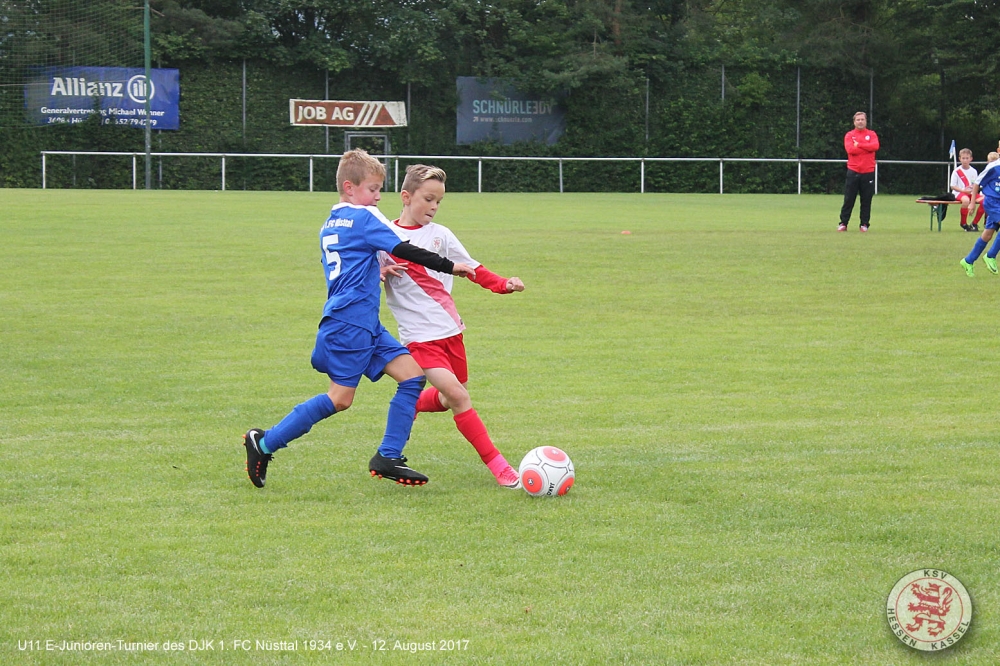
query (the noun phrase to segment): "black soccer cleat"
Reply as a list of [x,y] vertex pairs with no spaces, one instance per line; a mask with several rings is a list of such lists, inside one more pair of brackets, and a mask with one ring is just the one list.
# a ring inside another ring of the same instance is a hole
[[428,477],[412,469],[406,465],[407,459],[403,457],[397,458],[387,458],[377,452],[371,460],[369,465],[370,473],[374,477],[391,479],[402,485],[413,486],[425,485],[428,481]]
[[259,444],[264,435],[264,431],[255,428],[248,431],[244,436],[244,445],[246,449],[247,458],[246,469],[248,476],[253,485],[258,488],[263,488],[265,484],[268,464],[272,459],[272,455],[265,453],[260,449]]

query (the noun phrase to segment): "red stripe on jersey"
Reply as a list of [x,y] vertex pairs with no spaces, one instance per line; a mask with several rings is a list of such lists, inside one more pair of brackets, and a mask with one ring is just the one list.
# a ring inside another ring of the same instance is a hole
[[446,312],[460,328],[464,328],[453,299],[440,281],[429,275],[425,267],[410,261],[407,274],[414,282],[418,286]]
[[958,175],[960,179],[966,187],[971,187],[968,179],[960,168],[955,170]]

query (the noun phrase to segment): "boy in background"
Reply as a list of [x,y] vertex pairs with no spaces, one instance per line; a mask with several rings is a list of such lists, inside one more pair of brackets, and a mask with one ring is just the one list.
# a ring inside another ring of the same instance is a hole
[[[964,148],[959,151],[960,164],[952,174],[950,185],[951,191],[956,201],[961,201],[961,226],[964,230],[972,232],[979,232],[978,224],[983,215],[984,210],[981,206],[977,211],[972,226],[967,223],[970,207],[972,202],[971,195],[973,184],[978,176],[977,170],[970,165],[973,158],[972,150]],[[982,203],[982,196],[980,196],[977,204]]]
[[[440,412],[451,409],[457,429],[473,446],[500,486],[514,489],[520,488],[518,473],[507,462],[494,445],[485,426],[474,408],[467,388],[468,366],[462,331],[466,328],[452,299],[453,277],[449,274],[430,271],[400,263],[402,257],[381,255],[387,303],[398,324],[400,338],[424,372],[432,386],[422,392],[416,406],[417,412]],[[491,272],[471,257],[453,232],[433,220],[445,193],[446,173],[440,168],[416,164],[407,168],[401,191],[403,209],[398,220],[392,222],[415,244],[447,259],[472,266],[476,273],[468,277],[477,284],[496,293],[505,294],[524,290],[523,282],[517,277],[505,278]]]
[[386,373],[400,384],[390,403],[384,439],[369,464],[370,475],[391,479],[403,485],[424,485],[429,478],[407,466],[402,451],[410,435],[418,398],[425,383],[423,372],[407,351],[379,322],[380,271],[377,253],[383,251],[443,273],[474,276],[474,269],[412,245],[403,231],[389,222],[376,207],[385,176],[383,164],[360,149],[343,154],[336,173],[341,202],[334,206],[320,233],[320,251],[328,293],[311,360],[314,368],[330,377],[329,391],[296,406],[284,419],[268,430],[253,428],[244,435],[248,476],[255,487],[263,488],[272,454],[308,432],[314,424],[350,407],[362,374],[375,383]]
[[[981,254],[1000,226],[1000,156],[995,152],[991,152],[988,159],[990,160],[984,170],[973,183],[970,195],[973,208],[980,200],[986,215],[986,220],[983,233],[974,245],[968,256],[961,260],[960,264],[965,270],[968,277],[974,277],[974,264]],[[996,239],[983,260],[992,274],[998,274],[998,268],[996,258],[1000,250],[1000,237]]]

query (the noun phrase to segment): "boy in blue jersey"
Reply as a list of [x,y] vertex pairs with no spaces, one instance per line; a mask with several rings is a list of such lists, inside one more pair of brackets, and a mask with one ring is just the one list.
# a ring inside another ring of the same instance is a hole
[[[964,269],[968,277],[974,277],[974,264],[981,254],[1000,226],[1000,160],[994,160],[989,162],[983,172],[978,175],[972,186],[970,213],[974,210],[980,193],[984,196],[981,204],[986,214],[986,220],[981,237],[976,241],[972,250],[966,257],[960,260],[960,264]],[[1000,250],[1000,237],[999,235],[984,257],[984,262],[991,273],[998,274],[998,268],[996,258]]]
[[475,276],[473,267],[453,262],[409,243],[404,232],[390,223],[376,207],[385,175],[383,164],[360,149],[344,153],[336,172],[340,199],[320,231],[321,261],[326,279],[328,295],[311,359],[314,369],[330,376],[330,390],[296,406],[284,419],[268,430],[253,428],[244,435],[248,476],[255,487],[265,486],[267,468],[274,452],[308,432],[315,423],[350,407],[362,374],[374,383],[386,373],[400,384],[390,403],[384,438],[368,467],[372,476],[391,479],[403,485],[424,485],[429,478],[407,466],[402,451],[410,435],[418,398],[425,384],[424,372],[399,342],[389,334],[379,321],[380,291],[380,271],[377,254],[380,250],[444,273]]

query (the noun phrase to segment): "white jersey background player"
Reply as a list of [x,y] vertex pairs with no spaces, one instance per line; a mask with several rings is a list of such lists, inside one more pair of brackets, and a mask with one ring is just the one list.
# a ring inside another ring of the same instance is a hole
[[[972,150],[963,147],[959,153],[960,163],[952,174],[950,182],[950,190],[956,201],[962,202],[961,211],[961,227],[967,231],[978,232],[978,225],[983,213],[981,207],[972,224],[968,224],[968,216],[970,211],[972,186],[978,178],[978,171],[970,165],[973,158]],[[975,203],[982,203],[982,196],[980,195]]]
[[[431,386],[422,392],[417,403],[417,413],[452,410],[457,429],[470,442],[502,487],[520,488],[518,475],[494,446],[486,428],[474,408],[467,388],[468,366],[462,332],[465,328],[451,294],[454,284],[453,276],[425,268],[382,252],[379,256],[385,286],[387,303],[398,325],[400,339],[423,370]],[[451,230],[432,221],[445,194],[446,174],[442,169],[424,165],[412,165],[407,168],[401,191],[403,210],[394,224],[403,229],[411,244],[452,260],[475,268],[474,282],[496,293],[505,294],[524,290],[523,282],[517,277],[505,278],[493,273],[474,260]]]

